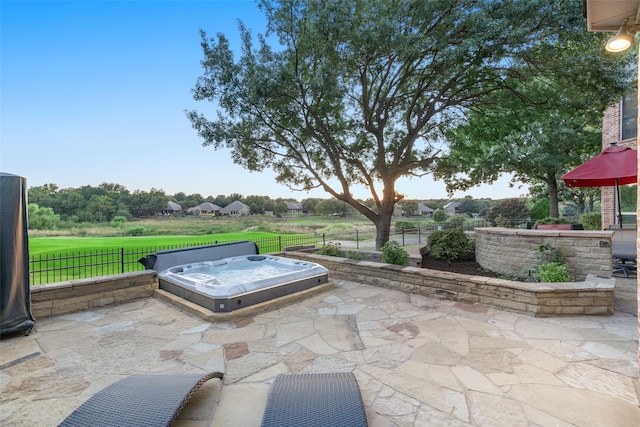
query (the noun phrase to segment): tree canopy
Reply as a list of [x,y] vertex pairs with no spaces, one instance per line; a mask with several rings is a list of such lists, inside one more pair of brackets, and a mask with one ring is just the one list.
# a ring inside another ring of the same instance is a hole
[[604,110],[631,88],[630,83],[633,79],[633,55],[614,56],[603,53],[601,38],[583,31],[570,38],[562,34],[548,44],[531,50],[531,54],[541,63],[546,57],[551,65],[545,67],[543,72],[526,68],[519,69],[517,81],[510,86],[516,90],[499,90],[488,96],[488,102],[474,106],[465,115],[464,121],[447,135],[451,150],[438,164],[436,176],[444,178],[449,192],[468,189],[482,183],[492,183],[503,173],[513,173],[513,182],[544,183],[550,203],[548,215],[559,216],[559,177],[599,152],[601,148],[601,125]]
[[[230,148],[234,162],[256,172],[271,167],[277,174],[277,181],[299,191],[320,187],[335,198],[349,204],[376,224],[378,249],[388,240],[394,204],[403,198],[395,183],[400,176],[419,177],[430,173],[445,148],[443,134],[460,121],[464,113],[496,99],[488,95],[504,89],[516,93],[532,74],[543,76],[553,68],[559,40],[568,42],[586,33],[579,2],[571,0],[453,0],[434,1],[368,0],[263,0],[258,3],[267,16],[267,32],[256,37],[240,22],[241,52],[232,52],[228,38],[223,34],[210,38],[202,31],[203,72],[193,91],[194,99],[215,103],[219,113],[212,119],[194,110],[186,113],[206,146]],[[371,192],[373,208],[353,198],[352,187],[364,186]],[[585,64],[577,64],[566,72],[579,78]]]

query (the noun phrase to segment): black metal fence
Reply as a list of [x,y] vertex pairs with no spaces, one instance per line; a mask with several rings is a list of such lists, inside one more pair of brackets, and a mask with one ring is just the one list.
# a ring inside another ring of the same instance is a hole
[[[137,261],[144,257],[162,250],[175,249],[191,246],[187,244],[130,249],[121,248],[36,256],[29,257],[30,286],[36,285],[138,271],[143,270],[144,266]],[[278,252],[294,246],[311,246],[320,247],[332,243],[339,243],[345,249],[362,249],[371,250],[375,249],[375,232],[364,232],[356,230],[342,233],[330,234],[318,234],[283,236],[253,240],[258,246],[261,253],[269,253]],[[476,227],[490,226],[486,221],[477,221],[461,223],[445,223],[427,227],[405,228],[395,229],[390,236],[390,240],[394,240],[403,246],[419,244],[426,244],[426,238],[430,232],[441,229],[462,228],[466,231],[471,231]],[[230,242],[222,240],[201,243],[205,245]]]

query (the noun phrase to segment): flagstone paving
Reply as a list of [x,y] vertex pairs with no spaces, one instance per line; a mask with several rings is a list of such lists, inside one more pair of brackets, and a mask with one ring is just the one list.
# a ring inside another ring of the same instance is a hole
[[224,381],[210,380],[193,396],[175,426],[259,426],[271,381],[280,373],[353,371],[358,381],[370,426],[640,426],[638,391],[638,320],[634,312],[617,311],[613,316],[564,318],[534,318],[484,307],[432,299],[343,280],[331,290],[286,307],[230,323],[210,323],[154,298],[41,320],[30,336],[13,335],[0,341],[0,426],[49,426],[58,424],[85,400],[113,382],[129,375],[216,371],[225,372]]

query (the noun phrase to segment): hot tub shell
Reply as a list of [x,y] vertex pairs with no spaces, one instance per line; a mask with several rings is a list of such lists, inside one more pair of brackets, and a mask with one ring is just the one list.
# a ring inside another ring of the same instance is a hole
[[[259,255],[257,246],[251,242],[237,242],[232,244],[224,244],[165,251],[161,251],[140,261],[148,267],[158,271],[159,288],[214,312],[228,312],[315,287],[328,282],[328,269],[315,263],[268,255]],[[272,278],[266,278],[228,286],[215,280],[198,276],[197,271],[222,263],[233,263],[245,259],[252,262],[280,263],[292,267],[291,271]]]

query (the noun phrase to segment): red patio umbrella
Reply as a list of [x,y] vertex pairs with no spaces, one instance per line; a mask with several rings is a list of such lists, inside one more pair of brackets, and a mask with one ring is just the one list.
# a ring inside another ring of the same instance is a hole
[[633,184],[637,183],[637,151],[627,147],[622,147],[613,143],[595,157],[587,161],[571,171],[561,176],[565,183],[568,187],[592,187],[615,186],[617,201],[619,225],[622,227],[622,214],[620,208],[619,185]]

